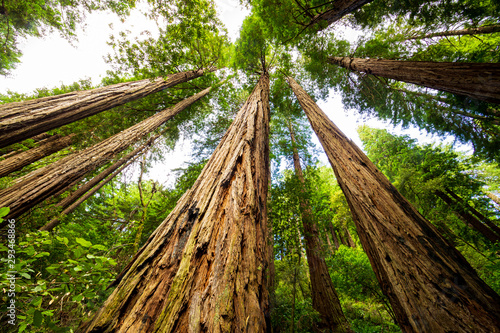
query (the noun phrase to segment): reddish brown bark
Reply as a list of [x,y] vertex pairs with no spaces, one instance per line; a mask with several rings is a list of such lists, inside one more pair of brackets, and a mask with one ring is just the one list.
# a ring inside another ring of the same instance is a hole
[[265,332],[268,303],[266,273],[268,258],[267,201],[269,157],[269,75],[263,74],[252,93],[238,114],[192,188],[184,194],[168,217],[151,236],[116,280],[117,287],[91,322],[83,329],[87,332]]
[[394,60],[374,59],[365,59],[345,57],[329,57],[328,61],[332,64],[338,65],[353,71],[361,72],[396,80],[410,83],[456,94],[464,95],[472,98],[494,103],[500,103],[500,63],[469,63],[447,62],[403,61]]
[[37,169],[8,188],[0,191],[0,207],[10,207],[10,212],[7,218],[15,218],[37,204],[58,192],[89,172],[105,164],[116,155],[149,133],[155,130],[165,122],[210,92],[210,87],[184,100],[173,107],[160,112],[137,124],[93,146],[59,160],[43,168]]
[[433,225],[420,215],[416,209],[408,202],[355,144],[342,133],[326,116],[309,96],[293,79],[289,78],[289,83],[303,108],[328,157],[342,190],[346,197],[363,247],[367,254],[384,293],[389,298],[401,329],[405,332],[486,332],[498,332],[500,325],[500,298],[477,274],[461,254],[441,236]]
[[364,5],[374,0],[337,0],[332,2],[331,1],[332,8],[322,13],[315,16],[311,21],[310,25],[311,25],[320,21],[326,21],[328,26],[337,21],[346,15],[358,9]]
[[500,237],[480,221],[474,216],[465,210],[460,204],[455,201],[445,193],[439,190],[433,192],[440,198],[449,206],[453,209],[453,211],[464,223],[473,228],[480,233],[485,237],[492,242],[500,241]]
[[329,229],[333,239],[334,243],[335,250],[338,250],[340,246],[338,237],[337,236],[336,231],[335,231],[332,223],[329,224]]
[[331,279],[326,263],[322,254],[322,245],[320,240],[318,228],[313,215],[310,204],[306,197],[306,186],[296,144],[294,131],[291,123],[289,123],[289,128],[291,140],[295,173],[300,183],[300,189],[301,195],[299,203],[304,231],[304,236],[306,247],[306,253],[311,283],[311,289],[313,308],[319,312],[321,316],[323,325],[333,332],[352,332],[349,324],[343,313],[338,296]]
[[464,29],[445,31],[438,32],[415,36],[408,38],[409,40],[414,39],[423,39],[436,37],[457,36],[469,35],[484,34],[488,34],[493,33],[500,32],[500,25],[491,25],[489,26],[485,26],[474,28]]
[[0,177],[3,177],[28,165],[36,161],[52,154],[70,145],[75,135],[71,134],[67,136],[54,135],[40,142],[39,146],[30,149],[0,161]]
[[169,75],[165,78],[148,79],[137,81],[121,83],[91,90],[71,92],[66,94],[46,97],[38,99],[0,105],[0,148],[4,147],[31,137],[38,134],[73,122],[126,103],[190,80],[203,75],[206,70],[201,70],[181,72]]
[[[94,193],[106,183],[110,181],[114,176],[110,178],[108,176],[112,174],[116,176],[120,172],[114,172],[118,169],[122,170],[121,166],[128,162],[149,147],[161,134],[157,134],[148,139],[146,143],[138,147],[131,152],[114,163],[102,172],[80,187],[75,191],[55,205],[55,207],[63,207],[63,212],[58,216],[39,229],[40,230],[51,231],[55,226],[59,225],[63,216],[69,214],[75,210],[78,206],[83,201],[79,200],[87,191],[91,190],[94,186],[98,185],[99,188],[92,193]],[[73,205],[76,201],[80,202],[77,205]],[[103,181],[105,177],[107,181]],[[87,198],[91,196],[85,196]],[[100,184],[101,181],[104,183]]]

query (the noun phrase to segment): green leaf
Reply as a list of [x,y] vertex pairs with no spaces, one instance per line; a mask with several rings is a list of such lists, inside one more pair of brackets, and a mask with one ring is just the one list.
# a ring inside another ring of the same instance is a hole
[[31,279],[31,276],[28,274],[23,272],[18,274],[22,275],[21,276],[27,279]]
[[92,245],[92,243],[82,238],[76,238],[76,242],[84,247],[91,247]]
[[1,218],[5,216],[10,212],[10,208],[8,207],[1,207],[0,210],[0,218]]
[[42,323],[43,317],[42,313],[38,310],[35,310],[33,320],[33,325],[36,327],[40,327],[41,323]]

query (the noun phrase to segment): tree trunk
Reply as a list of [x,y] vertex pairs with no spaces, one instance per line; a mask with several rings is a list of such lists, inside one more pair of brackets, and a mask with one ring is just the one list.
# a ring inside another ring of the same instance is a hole
[[477,210],[467,202],[465,201],[451,190],[447,187],[446,191],[451,197],[455,199],[457,203],[458,203],[463,207],[464,207],[477,217],[479,221],[487,225],[497,236],[500,241],[500,228],[496,225],[487,217],[483,214]]
[[337,236],[336,231],[335,231],[332,223],[330,221],[329,228],[330,232],[332,236],[334,242],[335,250],[338,250],[340,246],[338,237]]
[[39,146],[20,153],[10,157],[4,160],[0,161],[0,177],[3,177],[28,165],[40,159],[50,155],[70,145],[76,134],[72,134],[63,137],[56,134],[47,139],[41,141]]
[[140,98],[190,80],[203,75],[205,70],[201,70],[181,72],[169,75],[165,78],[148,79],[137,81],[127,82],[89,90],[72,92],[60,95],[46,97],[38,99],[0,105],[0,148],[26,139],[43,132],[59,127]]
[[328,157],[342,190],[346,197],[355,222],[360,240],[367,254],[384,293],[389,298],[400,326],[403,332],[486,332],[499,332],[500,322],[500,297],[485,283],[479,277],[463,256],[440,235],[432,224],[425,219],[397,190],[356,145],[337,128],[306,93],[292,78],[288,78],[289,83],[303,108]]
[[352,332],[348,323],[342,311],[341,305],[336,291],[330,277],[328,269],[322,253],[322,247],[317,226],[308,199],[305,197],[306,193],[306,186],[296,144],[294,132],[291,122],[288,122],[291,140],[295,173],[300,183],[300,195],[299,203],[304,231],[304,236],[306,247],[306,253],[311,283],[311,288],[313,308],[319,312],[321,316],[323,325],[333,332]]
[[403,61],[393,60],[350,58],[351,57],[329,57],[328,62],[348,69],[354,71],[361,72],[396,80],[406,82],[456,94],[468,96],[472,98],[494,103],[500,103],[500,64],[496,63],[467,63],[445,62]]
[[498,205],[500,206],[500,198],[494,194],[490,192],[487,192],[486,195],[494,202]]
[[356,246],[356,244],[352,238],[352,237],[347,227],[346,226],[344,234],[345,232],[345,235],[346,241],[348,245],[348,247],[355,248]]
[[268,257],[267,201],[269,157],[269,75],[265,72],[238,114],[192,188],[186,192],[166,219],[156,230],[112,285],[119,284],[93,319],[83,328],[86,332],[263,332],[270,328],[268,313],[267,271]]
[[211,88],[207,88],[177,104],[173,107],[160,112],[137,124],[95,145],[66,157],[52,164],[34,171],[29,175],[8,188],[0,191],[0,207],[11,207],[7,218],[15,218],[29,209],[52,195],[89,172],[105,164],[116,155],[147,134],[155,130],[168,120],[187,107],[207,94]]
[[[152,144],[162,133],[150,137],[146,143],[138,147],[128,154],[117,161],[102,172],[83,185],[75,191],[55,205],[55,207],[62,207],[63,211],[59,216],[53,219],[38,230],[45,231],[51,231],[55,226],[59,225],[62,217],[69,214],[74,211],[79,204],[75,206],[71,204],[77,201],[88,191],[98,184],[99,184],[99,189],[106,183],[112,179],[105,178],[112,174],[116,175],[115,170],[119,169],[123,165],[132,159],[135,159],[135,156],[140,154],[144,150],[149,148]],[[105,179],[108,180],[100,184],[99,183]],[[75,208],[69,209],[70,206]]]
[[444,31],[426,34],[417,36],[413,36],[407,39],[408,40],[424,39],[429,38],[437,37],[456,36],[470,35],[483,34],[488,34],[493,33],[500,32],[500,25],[492,25],[488,26],[485,26],[474,28],[456,30]]
[[337,0],[332,2],[332,8],[322,13],[315,16],[311,21],[310,25],[314,24],[321,21],[326,21],[328,25],[325,28],[337,21],[346,15],[358,9],[364,5],[374,0]]
[[92,196],[106,184],[110,181],[120,173],[136,159],[134,159],[125,164],[120,167],[106,178],[89,191],[80,197],[73,203],[63,210],[59,217],[55,218],[45,225],[38,230],[42,231],[52,231],[56,226],[60,224],[62,217],[70,214],[82,203]]
[[474,216],[468,212],[458,203],[451,198],[445,193],[439,190],[433,192],[446,203],[453,211],[466,225],[470,226],[480,233],[485,237],[492,242],[496,242],[500,241],[500,237],[497,235],[489,228],[480,221]]

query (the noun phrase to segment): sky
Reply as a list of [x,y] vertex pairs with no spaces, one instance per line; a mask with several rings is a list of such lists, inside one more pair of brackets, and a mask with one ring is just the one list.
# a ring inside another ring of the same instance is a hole
[[[23,53],[21,62],[8,78],[0,78],[0,93],[4,93],[9,90],[20,93],[29,93],[38,88],[52,88],[65,84],[70,84],[81,79],[90,78],[94,84],[98,84],[106,74],[106,70],[110,69],[110,65],[106,64],[103,57],[112,51],[107,44],[110,35],[115,34],[126,29],[130,31],[130,37],[139,37],[143,30],[155,31],[155,24],[144,17],[139,10],[133,11],[123,24],[116,15],[105,12],[97,12],[87,16],[85,30],[77,29],[78,40],[71,44],[56,33],[50,34],[43,38],[30,37],[20,43],[20,48]],[[422,142],[430,142],[438,140],[422,134],[417,130],[407,130],[395,129],[391,126],[381,121],[375,120],[363,121],[353,112],[346,112],[343,108],[341,97],[333,93],[329,100],[317,102],[323,111],[330,117],[341,130],[359,146],[361,145],[356,129],[359,125],[366,124],[371,127],[386,128],[396,134],[407,134],[418,139]],[[146,178],[156,180],[171,187],[175,179],[170,170],[184,166],[186,162],[190,160],[191,142],[182,136],[174,150],[165,154],[164,162],[153,165]],[[249,10],[239,5],[239,0],[217,0],[218,12],[228,31],[232,41],[237,39],[243,18],[249,14]],[[327,155],[321,154],[318,159],[324,164],[328,165]],[[313,135],[313,141],[317,146],[321,147],[317,138]]]

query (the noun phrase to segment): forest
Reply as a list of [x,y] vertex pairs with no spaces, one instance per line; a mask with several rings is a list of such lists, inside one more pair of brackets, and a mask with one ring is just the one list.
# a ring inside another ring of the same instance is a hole
[[[22,41],[28,37],[43,38],[54,31],[72,43],[88,14],[105,11],[125,21],[138,5],[159,30],[132,38],[126,30],[109,37],[110,52],[105,59],[111,69],[98,85],[85,78],[73,83],[26,93],[10,91],[0,95],[0,241],[1,274],[0,332],[17,332],[348,332],[500,333],[500,0],[453,0],[231,0],[249,11],[234,42],[229,38],[215,0],[50,0],[5,0],[0,5],[0,75],[6,79],[22,61]],[[333,94],[340,94],[345,112],[386,121],[387,129],[360,124],[357,131],[363,145],[358,146],[342,132],[344,125],[320,107]],[[161,171],[176,180],[172,186],[147,178],[154,164],[164,163],[182,136],[193,140],[190,162],[185,167]],[[396,128],[412,128],[435,137],[435,143],[423,143],[411,136],[396,133]],[[346,30],[358,32],[356,41],[345,37]],[[329,163],[320,161],[325,153]]]

